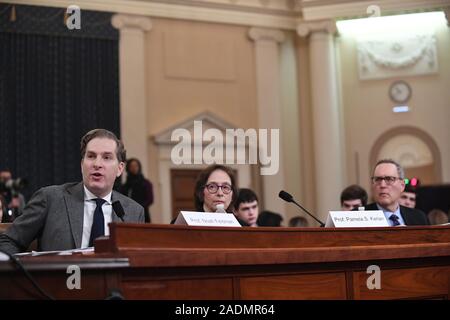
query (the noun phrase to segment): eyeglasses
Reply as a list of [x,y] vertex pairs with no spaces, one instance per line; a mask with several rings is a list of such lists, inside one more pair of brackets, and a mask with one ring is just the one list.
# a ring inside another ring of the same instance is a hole
[[391,185],[395,183],[396,180],[404,180],[402,179],[397,177],[389,176],[373,176],[375,177],[371,177],[372,183],[375,184],[379,185],[384,180],[387,185]]
[[205,186],[209,193],[214,194],[218,192],[219,188],[221,188],[222,192],[225,194],[229,194],[232,190],[232,186],[228,184],[219,185],[215,183],[210,183]]

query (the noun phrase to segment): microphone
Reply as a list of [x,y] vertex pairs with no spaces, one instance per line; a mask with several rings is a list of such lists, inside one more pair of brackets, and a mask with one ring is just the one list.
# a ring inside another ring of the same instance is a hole
[[319,223],[321,227],[324,227],[324,223],[318,219],[312,214],[307,210],[295,201],[292,195],[283,190],[279,192],[279,197],[285,201],[287,202],[291,202],[298,206],[300,208],[311,217]]
[[123,218],[125,214],[124,210],[120,202],[120,201],[116,200],[118,201],[114,201],[112,204],[113,209],[116,214],[121,220],[123,223],[124,221],[124,219]]

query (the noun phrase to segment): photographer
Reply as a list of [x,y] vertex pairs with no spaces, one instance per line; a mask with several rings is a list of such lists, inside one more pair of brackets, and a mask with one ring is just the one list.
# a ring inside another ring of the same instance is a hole
[[4,223],[3,218],[5,216],[4,212],[5,214],[6,204],[4,198],[1,194],[0,196],[0,223]]
[[21,214],[25,205],[25,197],[18,191],[24,187],[26,183],[24,179],[19,179],[13,180],[12,177],[11,171],[7,169],[2,169],[0,172],[0,193],[4,198],[6,203],[6,207],[3,212],[8,216],[2,219],[8,218],[8,222],[12,222],[15,218]]

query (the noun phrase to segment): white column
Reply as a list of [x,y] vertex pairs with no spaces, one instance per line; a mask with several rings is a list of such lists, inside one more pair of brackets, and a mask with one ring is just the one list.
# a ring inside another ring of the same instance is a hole
[[146,83],[145,52],[145,32],[151,30],[152,24],[149,18],[135,15],[115,14],[112,18],[112,25],[116,28],[120,30],[120,45],[119,50],[120,72],[120,95],[121,137],[125,145],[127,152],[127,157],[137,157],[142,163],[143,174],[147,176],[148,160],[147,140],[148,135],[147,120],[147,99],[146,95],[147,89]]
[[315,168],[316,194],[316,214],[324,221],[329,211],[339,209],[339,197],[343,187],[343,173],[345,169],[343,165],[343,156],[340,127],[339,99],[337,86],[335,52],[333,35],[336,30],[335,21],[329,20],[325,21],[300,23],[297,28],[298,34],[303,37],[310,35],[309,41],[310,51],[311,95],[312,101]]
[[[284,215],[285,209],[285,204],[278,196],[279,191],[285,188],[283,167],[281,164],[283,160],[281,156],[283,154],[281,141],[283,134],[281,123],[281,97],[280,74],[280,60],[279,43],[283,42],[285,38],[284,33],[278,30],[258,28],[251,28],[249,31],[249,36],[255,43],[256,77],[257,90],[258,120],[259,129],[268,129],[268,133],[270,133],[270,129],[279,129],[280,136],[278,158],[279,169],[277,173],[273,175],[262,175],[263,191],[263,202],[260,207],[263,209],[271,210]],[[270,136],[269,134],[268,145],[270,146]]]

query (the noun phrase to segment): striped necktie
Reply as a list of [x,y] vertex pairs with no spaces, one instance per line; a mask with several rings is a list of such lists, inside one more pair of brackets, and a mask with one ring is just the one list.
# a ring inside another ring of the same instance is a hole
[[397,215],[393,214],[388,218],[392,221],[393,225],[393,226],[397,226],[400,225],[399,218]]

